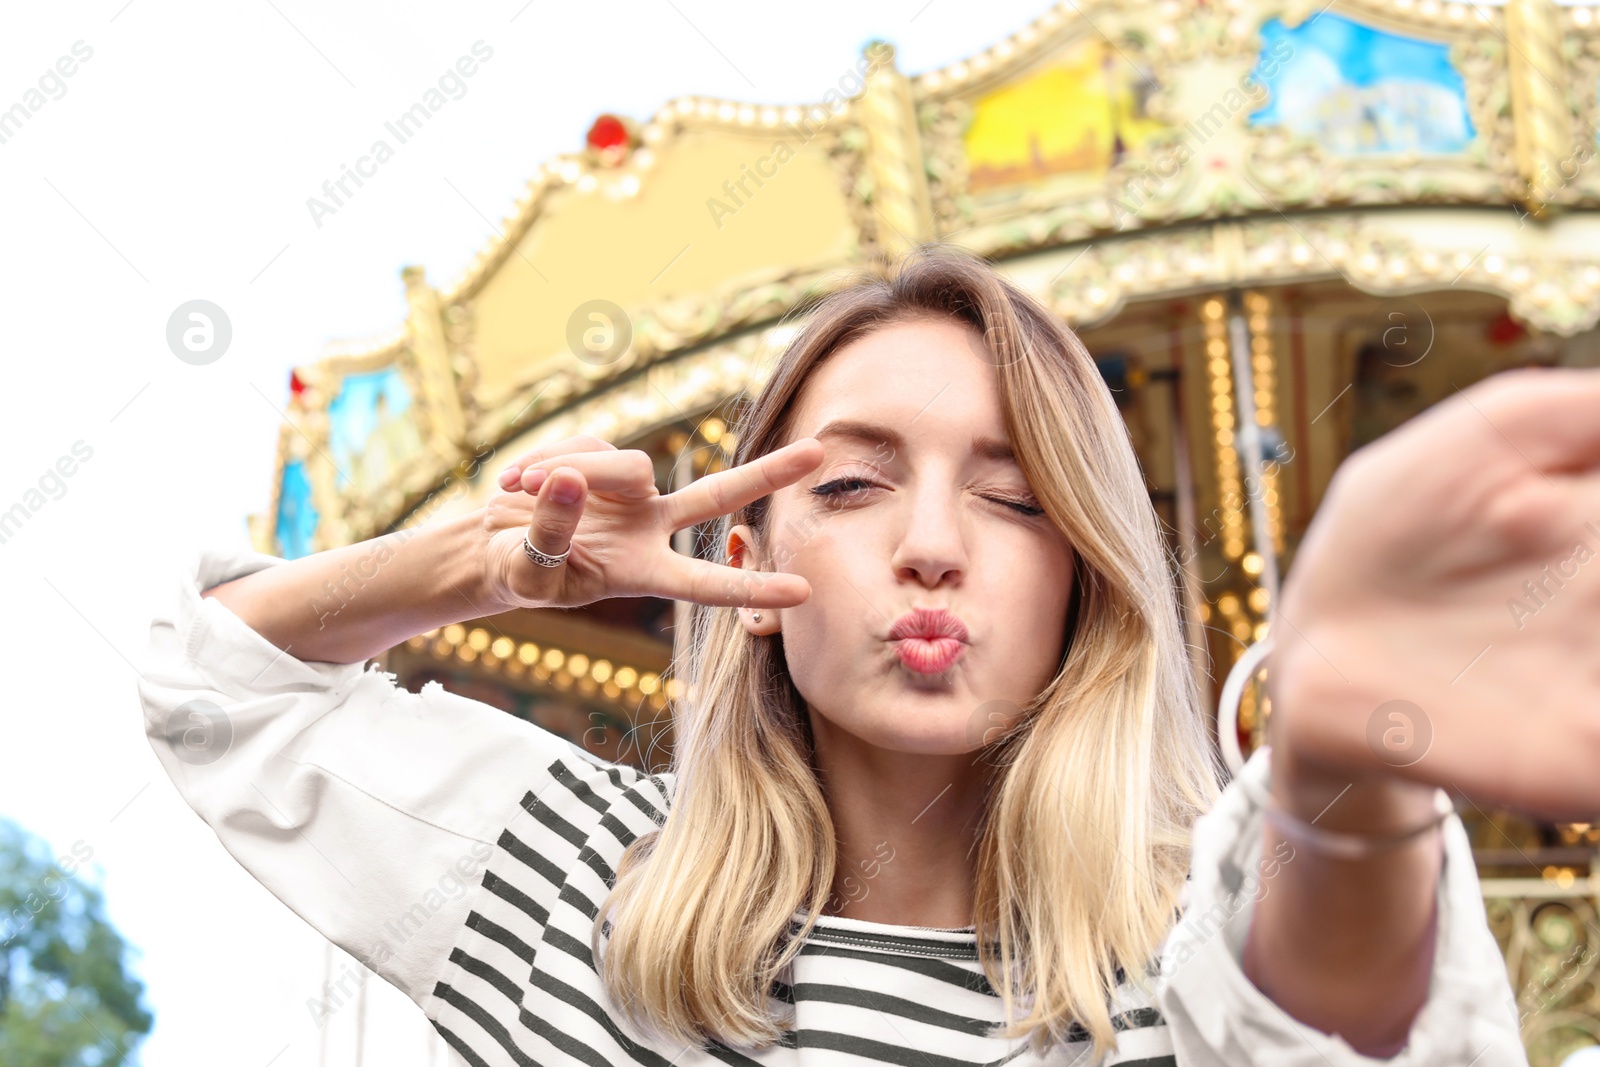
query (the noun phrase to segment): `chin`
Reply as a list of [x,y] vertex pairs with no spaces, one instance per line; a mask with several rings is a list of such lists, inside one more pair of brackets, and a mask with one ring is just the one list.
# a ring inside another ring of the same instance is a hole
[[869,722],[841,725],[864,742],[885,750],[910,754],[934,756],[950,756],[966,754],[981,746],[973,744],[966,735],[967,716],[952,707],[937,715],[929,716],[926,708],[898,703],[885,714],[875,714]]

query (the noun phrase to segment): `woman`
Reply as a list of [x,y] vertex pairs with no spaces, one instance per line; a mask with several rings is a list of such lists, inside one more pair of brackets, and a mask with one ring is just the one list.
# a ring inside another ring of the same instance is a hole
[[[1596,374],[1560,371],[1477,386],[1353,457],[1335,480],[1286,588],[1273,670],[1276,769],[1264,748],[1220,795],[1155,515],[1117,409],[1080,341],[981,261],[934,248],[820,302],[740,419],[734,467],[660,497],[647,455],[578,436],[518,458],[481,511],[289,562],[252,552],[202,551],[171,610],[156,620],[141,693],[153,746],[187,800],[254,876],[318,929],[408,994],[469,1064],[915,1063],[1298,1064],[1522,1064],[1514,1003],[1484,915],[1466,834],[1431,788],[1457,778],[1486,798],[1548,806],[1556,794],[1540,764],[1494,770],[1504,731],[1488,719],[1504,685],[1600,614],[1594,582],[1552,605],[1544,634],[1520,638],[1475,667],[1488,690],[1440,688],[1430,671],[1492,629],[1501,586],[1571,531],[1541,526],[1600,509],[1593,479],[1549,490],[1476,423],[1484,409],[1517,419],[1516,440],[1550,471],[1594,467]],[[414,695],[363,662],[419,632],[521,606],[565,607],[642,594],[706,604],[694,623],[671,772],[652,776],[598,759],[544,730],[430,684]],[[1410,694],[1433,716],[1433,751],[1401,768],[1363,740],[1374,708]],[[1598,672],[1571,671],[1539,728],[1571,729]],[[672,531],[717,518],[718,564],[671,551]],[[337,617],[316,612],[330,582],[351,593]]]

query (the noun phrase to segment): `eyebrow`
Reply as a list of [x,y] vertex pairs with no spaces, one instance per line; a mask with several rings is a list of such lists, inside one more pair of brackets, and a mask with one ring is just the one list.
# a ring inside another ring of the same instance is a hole
[[[810,436],[819,440],[831,436],[843,437],[874,445],[885,444],[897,454],[904,448],[904,436],[889,426],[848,419],[834,419]],[[1010,444],[1003,440],[986,436],[977,436],[972,441],[972,453],[982,458],[1000,462],[1017,463],[1016,454]]]

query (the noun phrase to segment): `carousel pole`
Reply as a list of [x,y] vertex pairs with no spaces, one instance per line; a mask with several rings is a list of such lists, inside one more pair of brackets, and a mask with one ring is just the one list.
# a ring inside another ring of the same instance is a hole
[[1229,335],[1235,391],[1235,409],[1239,423],[1236,433],[1241,464],[1244,472],[1255,550],[1261,560],[1260,587],[1267,591],[1270,606],[1278,604],[1279,590],[1278,566],[1270,518],[1264,498],[1262,473],[1265,463],[1262,428],[1258,425],[1249,328],[1242,305],[1242,294],[1235,288],[1229,290],[1227,298]]

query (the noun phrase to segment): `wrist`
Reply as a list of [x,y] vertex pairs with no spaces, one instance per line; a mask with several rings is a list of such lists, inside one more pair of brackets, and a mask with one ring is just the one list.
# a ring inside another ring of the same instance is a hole
[[1435,818],[1436,787],[1382,771],[1352,773],[1325,766],[1289,745],[1272,745],[1271,783],[1274,798],[1289,816],[1328,831],[1381,837],[1407,832]]
[[485,532],[486,506],[439,522],[439,539],[431,555],[437,568],[436,594],[455,604],[459,619],[487,617],[527,605],[515,600],[503,575],[496,570],[501,564],[489,548]]
[[[1409,830],[1434,816],[1436,786],[1420,781],[1406,770],[1427,754],[1425,746],[1415,751],[1396,751],[1381,742],[1393,708],[1411,706],[1361,685],[1361,678],[1335,674],[1321,657],[1305,654],[1305,641],[1287,648],[1274,648],[1268,665],[1267,690],[1271,704],[1269,732],[1272,793],[1287,814],[1331,831],[1382,836]],[[1429,732],[1428,739],[1410,736],[1412,742],[1432,740],[1425,721],[1416,733]]]

